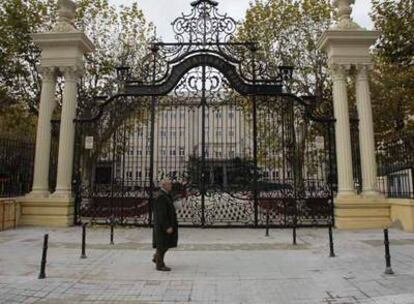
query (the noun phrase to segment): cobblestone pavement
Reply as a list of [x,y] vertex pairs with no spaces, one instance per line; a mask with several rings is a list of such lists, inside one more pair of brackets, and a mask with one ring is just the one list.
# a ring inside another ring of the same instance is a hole
[[[166,262],[174,270],[169,273],[155,271],[152,263],[151,230],[143,228],[115,229],[115,245],[109,245],[109,228],[88,228],[87,243],[87,259],[80,259],[81,227],[62,229],[23,228],[0,232],[0,303],[48,303],[52,304],[75,303],[196,303],[200,304],[215,303],[231,304],[235,303],[326,304],[414,304],[414,235],[395,230],[390,231],[391,242],[392,266],[396,274],[389,276],[383,274],[385,267],[382,230],[349,231],[334,231],[336,258],[329,258],[327,229],[298,229],[298,246],[291,245],[291,230],[272,230],[270,237],[265,238],[263,230],[240,229],[194,229],[184,228],[180,230],[180,247],[167,253]],[[49,233],[50,246],[48,255],[47,278],[43,280],[38,279],[43,233]]]

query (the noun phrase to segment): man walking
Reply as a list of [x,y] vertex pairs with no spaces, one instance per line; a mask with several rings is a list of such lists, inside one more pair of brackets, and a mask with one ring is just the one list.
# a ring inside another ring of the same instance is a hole
[[172,186],[172,182],[169,180],[162,180],[160,183],[160,191],[156,194],[152,208],[154,217],[153,238],[153,248],[156,249],[153,259],[153,261],[156,265],[156,270],[161,271],[169,271],[172,269],[165,265],[164,260],[165,255],[168,249],[177,247],[178,239],[178,225],[176,213],[171,194]]

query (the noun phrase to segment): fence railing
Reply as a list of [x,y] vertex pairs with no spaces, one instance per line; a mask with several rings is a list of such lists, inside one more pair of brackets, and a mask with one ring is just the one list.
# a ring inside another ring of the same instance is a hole
[[378,144],[377,152],[378,170],[378,187],[381,192],[388,197],[395,198],[414,198],[414,134],[400,139],[385,143],[385,142]]
[[31,188],[33,176],[33,172],[35,149],[35,144],[31,142],[7,138],[0,138],[0,197],[10,197],[23,195],[29,192]]

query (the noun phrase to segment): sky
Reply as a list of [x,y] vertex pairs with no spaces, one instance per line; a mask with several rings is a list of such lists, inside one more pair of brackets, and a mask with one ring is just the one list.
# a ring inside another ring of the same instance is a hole
[[[108,0],[112,3],[118,5],[128,5],[133,2],[137,1],[147,19],[155,24],[157,28],[157,34],[162,37],[165,42],[169,41],[173,41],[173,34],[171,28],[171,23],[176,17],[180,16],[182,12],[189,13],[191,9],[190,3],[195,0]],[[218,0],[219,4],[219,11],[222,13],[226,13],[237,20],[240,20],[244,18],[245,12],[249,5],[250,0]],[[368,29],[372,29],[373,25],[369,15],[371,8],[371,0],[356,0],[354,5],[353,18],[360,25]]]

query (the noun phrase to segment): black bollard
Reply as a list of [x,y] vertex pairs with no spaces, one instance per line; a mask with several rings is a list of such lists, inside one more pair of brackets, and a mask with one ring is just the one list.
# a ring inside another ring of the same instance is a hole
[[268,237],[269,235],[269,223],[270,221],[269,216],[269,212],[267,209],[266,220],[266,235],[264,236]]
[[110,244],[113,245],[114,245],[114,224],[115,223],[111,222],[110,231]]
[[385,251],[386,267],[385,274],[390,275],[394,274],[394,273],[391,267],[391,258],[389,244],[390,244],[389,242],[388,229],[384,229],[384,239]]
[[41,262],[40,272],[38,278],[39,279],[45,279],[46,277],[46,267],[47,259],[48,241],[48,234],[45,234],[44,237],[43,248]]
[[81,257],[79,258],[84,259],[86,259],[87,258],[86,253],[86,229],[87,223],[84,223],[82,226],[82,248]]
[[329,237],[330,251],[330,255],[328,256],[332,257],[335,257],[334,249],[333,236],[333,232],[332,225],[329,225]]
[[296,236],[296,224],[294,224],[293,229],[293,245],[297,245]]

